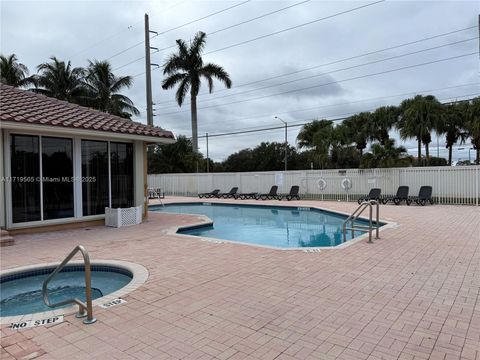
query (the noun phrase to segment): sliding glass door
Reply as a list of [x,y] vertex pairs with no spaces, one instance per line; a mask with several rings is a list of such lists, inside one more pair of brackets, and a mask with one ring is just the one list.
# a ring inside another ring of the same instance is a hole
[[111,184],[112,188],[111,192],[112,208],[124,208],[133,207],[134,180],[133,179],[133,144],[129,143],[120,143],[112,142],[110,143],[111,174]]
[[40,191],[40,168],[39,145],[39,136],[16,135],[12,135],[10,139],[11,166],[12,222],[17,223],[41,220]]
[[72,139],[64,138],[42,137],[42,173],[43,195],[43,220],[74,217],[74,199],[73,166],[73,148]]
[[82,176],[82,184],[83,216],[105,214],[105,207],[109,207],[109,169],[108,142],[103,141],[81,140]]
[[12,223],[17,223],[74,217],[73,158],[73,148],[72,139],[13,134],[10,138],[11,160]]

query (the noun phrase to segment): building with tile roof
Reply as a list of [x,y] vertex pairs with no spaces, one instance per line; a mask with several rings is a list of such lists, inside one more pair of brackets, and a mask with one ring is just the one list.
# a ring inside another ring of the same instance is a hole
[[142,205],[146,216],[146,192],[147,188],[146,149],[147,144],[165,144],[175,142],[173,133],[160,127],[150,126],[99,111],[9,86],[0,83],[0,227],[10,230],[16,230],[66,224],[104,221],[105,207],[116,208],[128,208]]

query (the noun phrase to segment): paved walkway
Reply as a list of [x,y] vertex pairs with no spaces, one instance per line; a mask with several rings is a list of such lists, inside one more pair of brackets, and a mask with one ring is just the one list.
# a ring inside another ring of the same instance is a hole
[[[392,206],[381,206],[381,218],[396,221],[400,227],[381,231],[381,239],[372,244],[362,241],[346,248],[312,253],[301,251],[284,251],[227,243],[219,244],[165,234],[173,226],[199,221],[193,216],[151,213],[147,222],[135,227],[117,229],[101,227],[16,236],[16,246],[1,248],[1,269],[60,260],[77,244],[85,244],[93,259],[117,259],[139,263],[148,268],[150,275],[145,284],[125,297],[127,303],[106,310],[94,307],[97,324],[85,326],[72,315],[66,315],[64,323],[21,330],[1,329],[1,359],[23,358],[30,359],[340,359],[480,359],[480,208],[463,206]],[[301,206],[316,205],[331,209],[351,212],[356,205],[351,203],[300,201]]]

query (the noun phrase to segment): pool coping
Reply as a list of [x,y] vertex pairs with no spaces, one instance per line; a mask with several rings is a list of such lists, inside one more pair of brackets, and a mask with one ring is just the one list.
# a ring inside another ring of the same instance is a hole
[[[139,264],[121,260],[96,260],[91,262],[91,265],[100,266],[106,266],[117,267],[131,272],[133,276],[131,281],[126,285],[118,290],[97,299],[93,300],[92,305],[95,306],[107,303],[115,299],[120,298],[130,293],[135,290],[146,282],[149,276],[148,269]],[[0,325],[17,322],[33,321],[61,315],[70,315],[75,313],[79,310],[77,304],[63,308],[30,314],[0,317]],[[61,262],[51,262],[24,266],[23,266],[0,271],[0,277],[13,274],[40,269],[47,267],[57,267]],[[67,265],[83,265],[83,261],[71,261]]]
[[[184,237],[217,244],[227,243],[243,245],[276,250],[287,251],[319,252],[323,250],[334,250],[343,249],[368,238],[368,232],[338,245],[329,247],[324,246],[320,247],[297,247],[287,248],[270,246],[223,239],[212,238],[200,236],[184,234],[179,234],[178,231],[189,229],[197,227],[210,226],[214,224],[214,221],[205,215],[178,213],[168,213],[171,214],[192,216],[203,220],[188,225],[178,226],[174,226],[166,230],[167,235],[172,236]],[[310,205],[306,206],[285,205],[281,204],[276,205],[258,204],[241,204],[222,202],[191,201],[189,202],[174,202],[164,204],[166,205],[196,205],[201,204],[254,207],[267,207],[265,208],[277,207],[288,208],[298,210],[308,208],[323,211],[329,213],[349,216],[352,214],[342,211],[336,211],[323,207]],[[391,229],[400,227],[398,223],[380,218],[379,222],[384,224],[379,229],[379,233],[384,230]],[[149,205],[149,207],[163,207],[159,204]],[[370,221],[364,216],[359,216],[359,219]],[[375,239],[372,233],[372,241],[382,239]]]

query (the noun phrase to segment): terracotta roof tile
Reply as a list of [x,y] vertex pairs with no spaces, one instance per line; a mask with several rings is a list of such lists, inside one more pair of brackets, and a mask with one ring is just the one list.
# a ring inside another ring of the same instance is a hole
[[0,84],[0,121],[45,125],[61,127],[67,127],[79,129],[94,129],[100,131],[127,134],[135,134],[157,138],[174,138],[172,132],[161,128],[147,125],[77,105],[6,85]]

